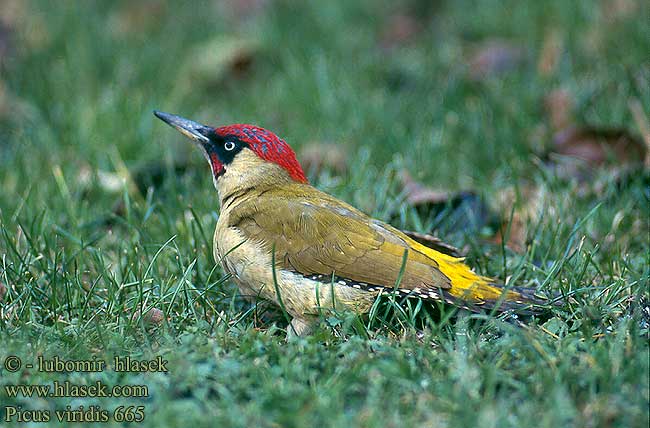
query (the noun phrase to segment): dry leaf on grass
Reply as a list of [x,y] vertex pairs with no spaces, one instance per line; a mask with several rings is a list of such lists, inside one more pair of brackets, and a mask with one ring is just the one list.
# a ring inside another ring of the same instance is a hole
[[515,187],[508,187],[501,191],[497,196],[496,204],[497,203],[503,219],[500,228],[491,240],[494,243],[499,245],[503,243],[505,238],[505,246],[512,250],[521,253],[526,250],[526,240],[528,227],[536,224],[539,219],[543,203],[543,194],[541,188],[531,185],[524,185],[519,188],[519,196]]
[[415,181],[407,171],[403,170],[399,175],[407,203],[412,206],[416,206],[426,204],[443,204],[450,200],[452,193],[444,190],[430,188],[419,182]]
[[407,14],[393,14],[386,25],[384,26],[379,38],[380,40],[380,46],[385,49],[389,49],[409,43],[414,39],[416,35],[422,31],[422,26],[414,16]]
[[2,302],[6,293],[7,289],[5,285],[4,284],[0,282],[0,302]]
[[490,223],[491,219],[490,211],[482,199],[472,191],[466,191],[452,192],[444,190],[430,188],[412,179],[408,171],[402,170],[399,175],[407,204],[415,208],[421,216],[433,218],[436,225],[436,230],[440,230],[446,233],[461,231],[467,232],[479,230]]
[[479,80],[492,76],[502,75],[515,69],[524,61],[524,50],[520,47],[508,41],[496,39],[486,41],[474,50],[469,60],[469,74],[472,79]]
[[348,170],[347,160],[348,156],[342,144],[325,143],[317,142],[312,142],[307,144],[300,149],[298,157],[306,172],[318,173],[325,169],[332,169],[338,174],[343,174]]
[[[551,147],[545,152],[549,160],[547,164],[559,177],[574,178],[583,183],[589,183],[597,170],[605,168],[619,178],[625,178],[627,171],[636,170],[644,161],[650,166],[650,127],[639,102],[634,100],[630,101],[630,108],[636,123],[643,136],[643,141],[624,128],[595,127],[586,125],[576,125],[575,121],[573,96],[567,89],[557,89],[550,92],[544,99],[544,105],[548,119],[549,128],[553,133]],[[594,189],[583,189],[583,193],[588,193]]]
[[644,144],[637,138],[624,129],[585,127],[570,127],[555,134],[553,142],[553,152],[560,155],[573,157],[585,161],[588,165],[597,167],[609,162],[617,165],[633,163],[641,163],[645,157],[646,151]]
[[259,50],[259,43],[252,39],[230,36],[221,36],[192,48],[185,62],[181,75],[186,76],[185,81],[188,90],[196,90],[196,84],[211,85],[218,84],[230,78],[239,78],[244,76],[251,67]]
[[[159,325],[164,319],[164,313],[159,309],[154,307],[146,311],[142,317],[142,322],[146,325]],[[133,314],[132,321],[137,321],[140,317],[140,310],[136,310]]]

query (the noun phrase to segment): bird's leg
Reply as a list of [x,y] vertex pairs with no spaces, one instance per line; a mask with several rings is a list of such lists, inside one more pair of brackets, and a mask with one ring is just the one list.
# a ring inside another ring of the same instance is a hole
[[301,318],[293,318],[293,319],[287,329],[287,340],[297,337],[303,337],[309,335],[313,329],[313,323]]

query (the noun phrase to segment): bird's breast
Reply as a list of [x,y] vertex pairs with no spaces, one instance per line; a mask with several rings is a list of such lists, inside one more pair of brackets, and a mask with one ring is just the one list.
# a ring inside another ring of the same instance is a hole
[[214,237],[214,257],[216,262],[221,264],[225,272],[230,274],[244,294],[253,297],[260,295],[266,295],[265,285],[268,275],[266,274],[264,266],[270,266],[270,262],[266,256],[262,248],[244,237],[242,233],[237,228],[229,227],[221,227],[217,226]]
[[214,258],[232,278],[239,288],[243,296],[254,299],[260,297],[278,304],[281,298],[283,305],[292,316],[316,315],[323,308],[349,309],[358,312],[367,312],[374,301],[377,294],[349,286],[342,286],[337,282],[331,284],[328,278],[316,275],[304,275],[298,272],[276,267],[276,277],[274,283],[271,252],[265,245],[246,238],[242,231],[234,227],[221,227],[218,223],[214,236]]

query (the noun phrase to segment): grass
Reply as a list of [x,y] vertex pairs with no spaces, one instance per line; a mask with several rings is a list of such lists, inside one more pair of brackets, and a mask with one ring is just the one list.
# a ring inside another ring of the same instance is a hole
[[[409,2],[320,2],[301,6],[282,1],[243,17],[221,2],[199,2],[180,8],[174,2],[13,2],[3,17],[9,51],[3,60],[0,84],[0,280],[8,289],[0,306],[0,361],[13,354],[29,361],[40,355],[72,359],[165,356],[170,373],[52,373],[0,371],[2,384],[45,384],[66,379],[76,383],[147,384],[149,398],[12,398],[0,390],[1,404],[35,410],[98,405],[111,411],[119,405],[145,405],[145,426],[640,426],[648,426],[649,377],[647,300],[650,274],[647,171],[620,183],[605,169],[593,179],[599,191],[583,191],[593,184],[560,177],[539,160],[552,137],[541,100],[551,91],[561,87],[571,92],[577,123],[639,130],[628,105],[635,99],[650,111],[647,5],[639,1],[566,2],[470,1]],[[344,149],[350,168],[344,173],[311,171],[311,181],[325,190],[398,227],[435,233],[468,251],[468,262],[482,273],[573,296],[570,301],[521,327],[505,316],[457,314],[451,307],[381,299],[366,319],[343,313],[324,314],[320,327],[311,337],[285,342],[286,320],[276,309],[244,302],[213,260],[211,236],[219,208],[207,166],[193,148],[151,115],[154,107],[215,125],[237,122],[258,123],[278,133],[298,150],[312,142],[334,142]],[[521,253],[490,242],[494,227],[448,228],[404,203],[396,175],[404,167],[426,185],[454,190],[474,189],[500,218],[509,219],[512,212],[496,202],[503,188],[514,187],[525,204],[524,183],[533,184],[545,195],[538,216],[527,225],[527,244]],[[472,80],[469,56],[484,40],[503,39],[523,48],[521,64],[506,72]],[[420,29],[404,43],[390,36],[391,18],[398,13],[415,14]],[[162,165],[162,181],[137,191],[130,183],[141,164]],[[562,42],[553,72],[541,74],[538,59],[552,34]],[[180,175],[173,172],[177,159],[188,159],[190,167]],[[237,54],[245,60],[239,69],[226,65]]]

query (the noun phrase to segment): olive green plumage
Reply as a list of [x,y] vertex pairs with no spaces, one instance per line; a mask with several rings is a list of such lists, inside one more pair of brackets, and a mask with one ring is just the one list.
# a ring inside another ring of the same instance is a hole
[[394,287],[402,266],[405,250],[410,251],[399,287],[406,289],[423,288],[450,288],[450,280],[441,273],[436,261],[409,245],[410,239],[394,228],[371,218],[349,205],[306,184],[290,183],[282,187],[269,189],[260,195],[252,197],[245,203],[238,204],[231,210],[229,226],[238,228],[249,239],[256,241],[269,253],[275,244],[275,257],[279,268],[291,270],[306,275],[319,274],[340,276],[354,281],[386,287]]
[[[210,163],[221,207],[214,237],[215,260],[229,273],[244,295],[265,298],[283,306],[293,318],[292,327],[299,335],[308,332],[317,314],[324,308],[343,308],[366,313],[379,293],[395,289],[404,295],[446,302],[471,309],[486,308],[531,310],[544,303],[531,289],[519,288],[506,289],[493,280],[474,273],[461,259],[423,245],[390,225],[370,217],[348,204],[311,186],[307,181],[290,147],[275,135],[259,127],[244,125],[212,128],[169,114],[155,113],[163,120],[178,129],[200,146]],[[329,282],[330,288],[322,286]]]

